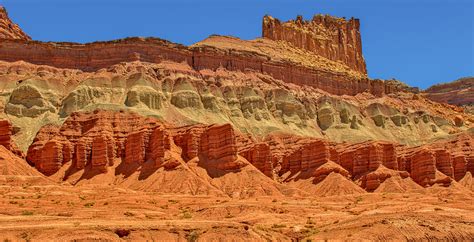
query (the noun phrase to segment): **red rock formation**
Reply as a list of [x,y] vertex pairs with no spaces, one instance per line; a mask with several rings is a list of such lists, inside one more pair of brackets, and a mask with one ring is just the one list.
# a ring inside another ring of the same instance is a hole
[[453,157],[453,161],[454,179],[457,181],[461,180],[465,175],[467,171],[467,161],[465,156],[463,155],[457,155]]
[[434,151],[434,152],[436,160],[436,168],[441,172],[446,175],[450,177],[454,177],[453,166],[450,152],[448,150],[442,149],[438,149]]
[[410,174],[412,179],[416,182],[422,186],[430,185],[435,178],[436,171],[435,160],[433,153],[429,150],[424,148],[417,151],[412,155],[410,165]]
[[182,149],[182,157],[184,161],[188,161],[198,156],[199,150],[199,144],[201,135],[205,130],[207,126],[201,125],[194,126],[188,126],[177,129],[173,135],[174,143]]
[[89,138],[83,138],[78,141],[75,147],[75,167],[78,169],[84,169],[87,163],[90,158],[91,151],[91,147],[90,143],[88,143]]
[[333,173],[337,173],[343,176],[343,177],[350,178],[350,176],[351,176],[349,172],[339,165],[332,161],[328,161],[316,169],[312,174],[314,178],[314,183],[318,183],[325,179],[329,174]]
[[13,141],[12,139],[13,131],[13,127],[11,123],[7,120],[0,120],[0,145],[4,146],[7,150],[9,150],[14,154],[20,157],[24,157],[24,154],[18,149],[16,145]]
[[199,125],[180,128],[171,128],[167,129],[157,120],[140,116],[134,113],[105,111],[96,111],[88,113],[74,113],[59,127],[48,125],[42,128],[38,133],[33,144],[29,147],[27,160],[43,173],[49,175],[53,174],[59,170],[63,164],[72,160],[75,169],[83,169],[88,166],[101,172],[107,172],[107,166],[113,166],[115,158],[122,159],[125,165],[134,164],[141,165],[148,161],[152,161],[156,167],[164,166],[168,168],[176,167],[180,163],[172,157],[166,158],[166,151],[171,149],[171,140],[173,139],[178,147],[181,147],[181,155],[186,161],[199,156],[208,166],[224,170],[236,169],[246,165],[237,160],[238,152],[235,132],[230,124],[205,126]]
[[115,154],[114,153],[114,140],[109,134],[105,133],[100,135],[93,138],[92,145],[91,164],[92,168],[96,168],[102,172],[106,172],[108,166],[113,166]]
[[288,171],[295,173],[301,171],[306,171],[311,170],[320,166],[329,161],[330,154],[329,151],[329,146],[328,142],[321,140],[315,140],[309,143],[304,144],[291,153],[289,153],[283,158],[282,165],[280,172],[282,174]]
[[0,120],[0,145],[3,145],[6,149],[10,150],[11,148],[12,142],[11,138],[12,134],[12,127],[11,123],[7,120]]
[[147,135],[144,131],[140,131],[138,132],[132,133],[128,135],[125,146],[125,163],[132,164],[130,163],[135,163],[142,164],[145,162],[145,158],[147,143]]
[[468,78],[462,78],[458,80],[452,82],[441,84],[435,85],[431,87],[424,91],[429,99],[439,102],[462,106],[463,105],[474,105],[474,78]]
[[[398,91],[411,91],[408,87],[390,81],[372,80],[366,77],[365,65],[360,50],[360,35],[358,31],[358,21],[354,20],[347,21],[339,20],[329,17],[317,17],[306,27],[310,29],[321,28],[328,40],[321,48],[312,37],[308,37],[311,43],[307,48],[316,51],[318,55],[326,57],[327,61],[337,63],[342,62],[349,66],[343,70],[336,70],[325,68],[319,63],[309,63],[278,59],[270,53],[264,54],[254,52],[255,47],[237,50],[209,45],[188,47],[155,38],[130,38],[105,42],[96,42],[87,44],[69,43],[59,43],[31,41],[27,38],[11,39],[3,39],[0,48],[0,60],[11,62],[22,61],[40,65],[47,65],[61,68],[78,69],[85,71],[95,71],[102,68],[106,68],[119,63],[137,61],[156,63],[167,61],[179,63],[186,63],[196,71],[207,69],[215,70],[222,67],[232,71],[255,72],[268,74],[275,78],[286,82],[312,86],[337,95],[354,95],[364,92],[368,92],[377,96]],[[242,41],[251,47],[253,42]],[[357,71],[349,72],[349,67]],[[272,42],[271,46],[278,44]]]
[[221,170],[232,170],[240,168],[245,165],[236,160],[238,151],[236,141],[236,137],[233,128],[231,124],[225,124],[223,125],[212,125],[205,130],[202,134],[200,139],[199,154],[202,158],[206,160],[210,166],[217,168]]
[[21,30],[19,26],[11,21],[6,10],[3,6],[0,6],[0,39],[14,39],[27,40],[31,40],[31,38]]
[[148,149],[146,154],[147,156],[146,160],[152,160],[154,163],[156,168],[162,165],[163,165],[165,156],[165,150],[169,150],[170,148],[170,139],[168,134],[162,127],[158,127],[153,130],[153,131],[150,136]]
[[395,176],[399,177],[403,179],[410,177],[409,173],[405,171],[397,171],[390,169],[387,168],[383,166],[381,166],[372,172],[370,172],[361,177],[361,186],[366,190],[370,192],[374,191],[375,190],[387,179]]
[[339,159],[342,166],[351,173],[353,177],[357,177],[365,173],[371,171],[375,171],[381,164],[386,164],[392,168],[396,168],[395,159],[395,154],[394,147],[389,144],[368,142],[348,146],[342,148],[342,152]]
[[382,159],[382,165],[389,169],[398,170],[397,154],[395,149],[395,145],[391,143],[380,143],[379,145],[383,147],[382,154],[383,152]]
[[348,21],[342,19],[329,16],[315,15],[311,21],[303,21],[302,16],[298,16],[296,20],[291,20],[282,24],[279,20],[269,16],[265,16],[263,20],[263,37],[275,40],[282,40],[290,43],[297,47],[307,50],[334,61],[341,61],[352,69],[362,73],[367,73],[364,59],[362,55],[362,50],[361,37],[359,29],[360,25],[359,20],[353,18]]
[[63,162],[63,145],[61,141],[55,140],[51,140],[46,142],[40,152],[39,160],[35,160],[35,166],[37,170],[46,175],[51,175],[58,171],[61,167]]
[[136,162],[141,164],[145,161],[148,141],[151,132],[161,124],[156,120],[151,118],[146,118],[133,113],[105,111],[95,111],[88,113],[73,113],[64,123],[61,128],[48,125],[42,128],[38,133],[33,143],[28,150],[27,160],[38,168],[42,173],[50,175],[55,173],[63,164],[72,160],[76,169],[82,169],[89,165],[94,168],[102,172],[106,172],[108,166],[114,165],[114,158],[124,158],[124,162],[129,163]]
[[[399,179],[410,177],[421,186],[430,186],[434,184],[440,184],[448,187],[454,179],[459,180],[465,176],[466,172],[474,169],[474,151],[474,138],[470,135],[459,135],[450,140],[444,140],[419,147],[408,147],[386,142],[365,142],[353,144],[341,143],[343,144],[328,143],[328,151],[326,156],[329,164],[337,163],[344,170],[349,172],[349,176],[356,180],[360,179],[364,188],[369,191],[373,191],[388,178],[395,176]],[[303,163],[309,161],[320,152],[309,152],[307,157],[302,156],[302,150],[315,146],[307,145],[320,141],[316,139],[287,136],[280,137],[270,136],[266,141],[272,152],[274,169],[279,169],[278,175],[282,175],[289,171],[293,174],[298,172],[313,171],[312,167]],[[321,162],[327,166],[333,167],[326,162]],[[458,154],[451,158],[453,153]]]
[[273,167],[271,150],[269,145],[265,143],[257,143],[251,148],[242,154],[248,161],[263,173],[269,177],[273,177]]

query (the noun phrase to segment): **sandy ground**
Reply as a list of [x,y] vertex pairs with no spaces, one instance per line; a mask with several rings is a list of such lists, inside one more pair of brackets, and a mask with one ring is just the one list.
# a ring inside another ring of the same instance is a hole
[[421,193],[370,193],[355,195],[324,197],[259,197],[244,199],[233,199],[225,197],[170,195],[147,192],[139,192],[110,186],[108,187],[94,185],[76,186],[61,185],[13,186],[5,185],[0,188],[0,237],[6,241],[29,240],[35,241],[46,240],[114,240],[207,241],[252,241],[277,240],[284,241],[301,239],[320,240],[343,239],[356,240],[417,239],[448,239],[469,240],[474,238],[474,197],[470,194],[457,193],[446,188],[431,188]]

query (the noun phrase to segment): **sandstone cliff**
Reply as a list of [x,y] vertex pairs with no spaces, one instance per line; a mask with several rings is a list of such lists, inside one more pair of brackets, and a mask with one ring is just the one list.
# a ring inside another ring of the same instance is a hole
[[367,72],[365,62],[362,53],[362,48],[359,19],[352,18],[347,20],[326,15],[316,15],[309,21],[303,20],[303,16],[298,16],[296,20],[292,20],[282,23],[281,21],[270,16],[265,16],[263,20],[262,36],[269,39],[286,41],[299,48],[305,49],[316,54],[324,57],[333,61],[339,61],[350,67],[353,70],[366,74]]
[[[198,71],[206,69],[215,70],[222,68],[233,71],[264,73],[288,83],[311,86],[338,95],[354,95],[365,92],[378,96],[401,91],[412,91],[408,87],[392,82],[368,79],[362,54],[358,20],[347,21],[327,16],[317,16],[310,22],[299,20],[286,23],[279,27],[279,21],[269,17],[264,18],[264,38],[250,41],[245,41],[229,37],[214,36],[188,47],[155,38],[129,38],[113,41],[89,43],[89,44],[44,42],[32,41],[15,25],[11,24],[5,13],[5,32],[13,36],[3,40],[0,46],[0,60],[11,62],[22,61],[40,65],[47,65],[62,68],[78,69],[89,72],[112,66],[119,63],[137,61],[155,63],[169,62],[185,63],[191,68]],[[293,39],[289,37],[293,35],[291,31],[299,34]],[[298,26],[304,29],[294,29],[288,26]],[[325,38],[315,38],[321,35]],[[279,35],[284,41],[273,41],[280,40]]]
[[455,105],[464,106],[474,106],[474,77],[466,77],[449,83],[439,84],[432,86],[424,91],[429,99],[439,102],[447,103]]
[[31,40],[31,39],[28,35],[24,33],[18,25],[13,23],[8,16],[8,14],[6,10],[3,6],[0,5],[0,39],[12,39],[27,40]]
[[[182,163],[196,163],[212,174],[216,172],[238,172],[249,164],[253,165],[269,178],[289,182],[300,179],[312,179],[316,185],[331,173],[337,173],[346,178],[360,182],[360,186],[368,191],[374,191],[388,178],[411,179],[422,187],[426,187],[438,184],[446,186],[465,177],[467,173],[474,174],[474,137],[470,135],[459,135],[447,141],[437,142],[419,147],[409,147],[388,142],[334,143],[326,140],[293,136],[268,136],[263,143],[234,130],[231,124],[219,125],[197,125],[178,127],[161,123],[156,119],[143,117],[134,113],[126,112],[95,111],[86,113],[73,113],[61,127],[47,125],[40,130],[28,151],[27,160],[45,175],[53,175],[64,166],[69,166],[68,172],[83,170],[87,173],[107,173],[110,167],[125,166],[138,167],[150,164],[156,168],[174,169]],[[69,173],[65,173],[65,180]]]

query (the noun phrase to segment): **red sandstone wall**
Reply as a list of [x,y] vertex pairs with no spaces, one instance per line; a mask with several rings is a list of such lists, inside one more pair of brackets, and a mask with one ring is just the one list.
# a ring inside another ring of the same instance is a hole
[[317,15],[310,21],[304,21],[300,15],[296,20],[291,20],[283,24],[277,19],[267,16],[264,17],[262,30],[264,38],[268,38],[274,40],[282,40],[290,43],[295,46],[309,51],[334,61],[341,61],[354,70],[363,73],[367,73],[366,68],[365,61],[362,55],[362,50],[361,37],[359,29],[360,25],[359,20],[353,18],[348,21],[329,16]]
[[8,14],[4,7],[0,6],[0,39],[16,39],[27,40],[31,40],[31,39],[28,35],[23,32],[19,26],[15,24],[9,19]]
[[188,64],[196,70],[209,69],[214,70],[221,67],[234,71],[252,71],[264,73],[286,82],[312,86],[337,95],[355,95],[362,92],[368,92],[378,96],[389,93],[406,90],[406,88],[392,83],[379,80],[371,80],[367,78],[357,79],[341,74],[308,68],[289,63],[279,63],[268,60],[266,56],[261,56],[251,53],[224,51],[204,47],[190,48],[158,39],[129,38],[121,40],[106,42],[100,42],[88,44],[60,43],[46,43],[30,41],[10,40],[1,40],[0,45],[0,60],[11,62],[23,60],[34,64],[47,65],[62,68],[80,69],[84,71],[93,71],[123,62],[138,61],[157,63],[164,61],[183,62]]

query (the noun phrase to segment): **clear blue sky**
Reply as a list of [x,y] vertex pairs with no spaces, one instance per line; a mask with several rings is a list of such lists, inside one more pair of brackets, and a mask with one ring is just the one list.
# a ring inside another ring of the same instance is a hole
[[244,39],[252,39],[261,36],[261,20],[266,13],[286,21],[300,13],[307,19],[318,13],[328,14],[348,18],[353,16],[361,20],[363,50],[370,78],[397,78],[413,86],[424,88],[436,83],[451,81],[463,76],[474,76],[474,0],[468,0],[328,0],[244,0],[240,1],[228,0],[164,0],[160,1],[144,0],[0,0],[0,4],[6,7],[11,18],[17,23],[35,40],[52,41],[89,42],[99,40],[108,40],[132,36],[153,36],[188,45],[203,39],[212,34],[232,35]]

